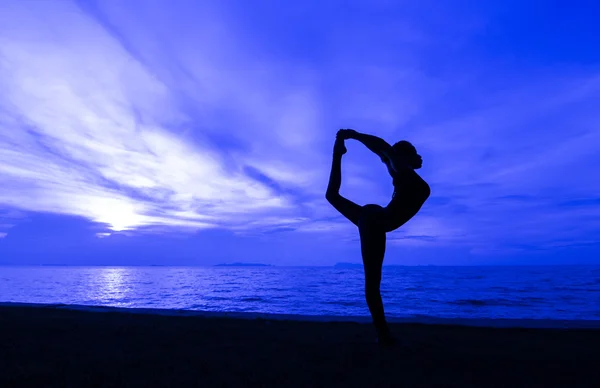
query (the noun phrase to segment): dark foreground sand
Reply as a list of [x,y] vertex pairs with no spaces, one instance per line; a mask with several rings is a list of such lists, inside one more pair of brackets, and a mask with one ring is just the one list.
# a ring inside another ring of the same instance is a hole
[[162,386],[185,387],[257,386],[364,387],[391,386],[600,386],[600,330],[503,329],[411,324],[393,324],[396,335],[411,341],[406,345],[385,349],[374,343],[371,325],[346,322],[305,322],[152,315],[74,311],[35,307],[0,307],[0,387],[23,386]]

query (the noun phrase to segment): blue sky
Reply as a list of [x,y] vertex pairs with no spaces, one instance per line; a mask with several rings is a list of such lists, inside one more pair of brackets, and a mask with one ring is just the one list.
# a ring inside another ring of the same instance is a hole
[[[432,196],[415,218],[389,236],[386,264],[533,264],[600,263],[600,115],[600,29],[597,23],[600,5],[590,2],[444,1],[244,1],[140,0],[70,1],[0,1],[0,264],[146,264],[201,265],[242,260],[287,265],[327,265],[342,261],[361,261],[356,229],[324,200],[336,129],[351,128],[383,137],[389,142],[411,140],[425,160],[420,173],[432,188]],[[389,202],[393,187],[384,165],[363,146],[350,140],[343,164],[342,194],[360,204]]]

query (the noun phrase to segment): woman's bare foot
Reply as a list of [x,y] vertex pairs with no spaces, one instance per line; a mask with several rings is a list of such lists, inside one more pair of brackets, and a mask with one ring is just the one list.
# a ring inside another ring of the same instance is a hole
[[345,146],[344,141],[341,137],[337,136],[336,139],[334,146],[334,156],[340,156],[346,153],[347,151],[346,147]]
[[377,342],[382,346],[392,346],[397,344],[398,342],[396,338],[390,334],[388,333],[387,335],[383,335],[378,337]]

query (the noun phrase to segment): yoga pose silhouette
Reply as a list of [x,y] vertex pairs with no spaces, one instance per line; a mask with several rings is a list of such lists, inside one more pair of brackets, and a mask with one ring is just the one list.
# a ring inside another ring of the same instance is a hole
[[[365,275],[365,289],[366,299],[378,337],[380,344],[392,344],[396,341],[391,334],[386,321],[380,291],[382,268],[386,246],[386,233],[395,230],[411,219],[420,209],[431,193],[429,186],[414,170],[422,167],[422,159],[415,147],[407,141],[399,141],[392,146],[382,139],[375,136],[360,133],[351,129],[342,129],[337,132],[333,153],[333,159],[329,182],[326,194],[326,198],[333,207],[358,227]],[[375,204],[361,206],[341,196],[339,192],[341,185],[341,156],[347,152],[344,142],[347,139],[356,139],[381,158],[393,179],[394,191],[391,202],[385,208]]]

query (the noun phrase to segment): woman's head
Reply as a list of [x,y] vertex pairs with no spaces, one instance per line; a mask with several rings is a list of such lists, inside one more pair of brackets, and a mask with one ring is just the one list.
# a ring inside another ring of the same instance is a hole
[[416,148],[408,141],[403,140],[394,144],[393,148],[399,158],[409,165],[412,169],[418,169],[422,167],[422,158],[417,152]]

